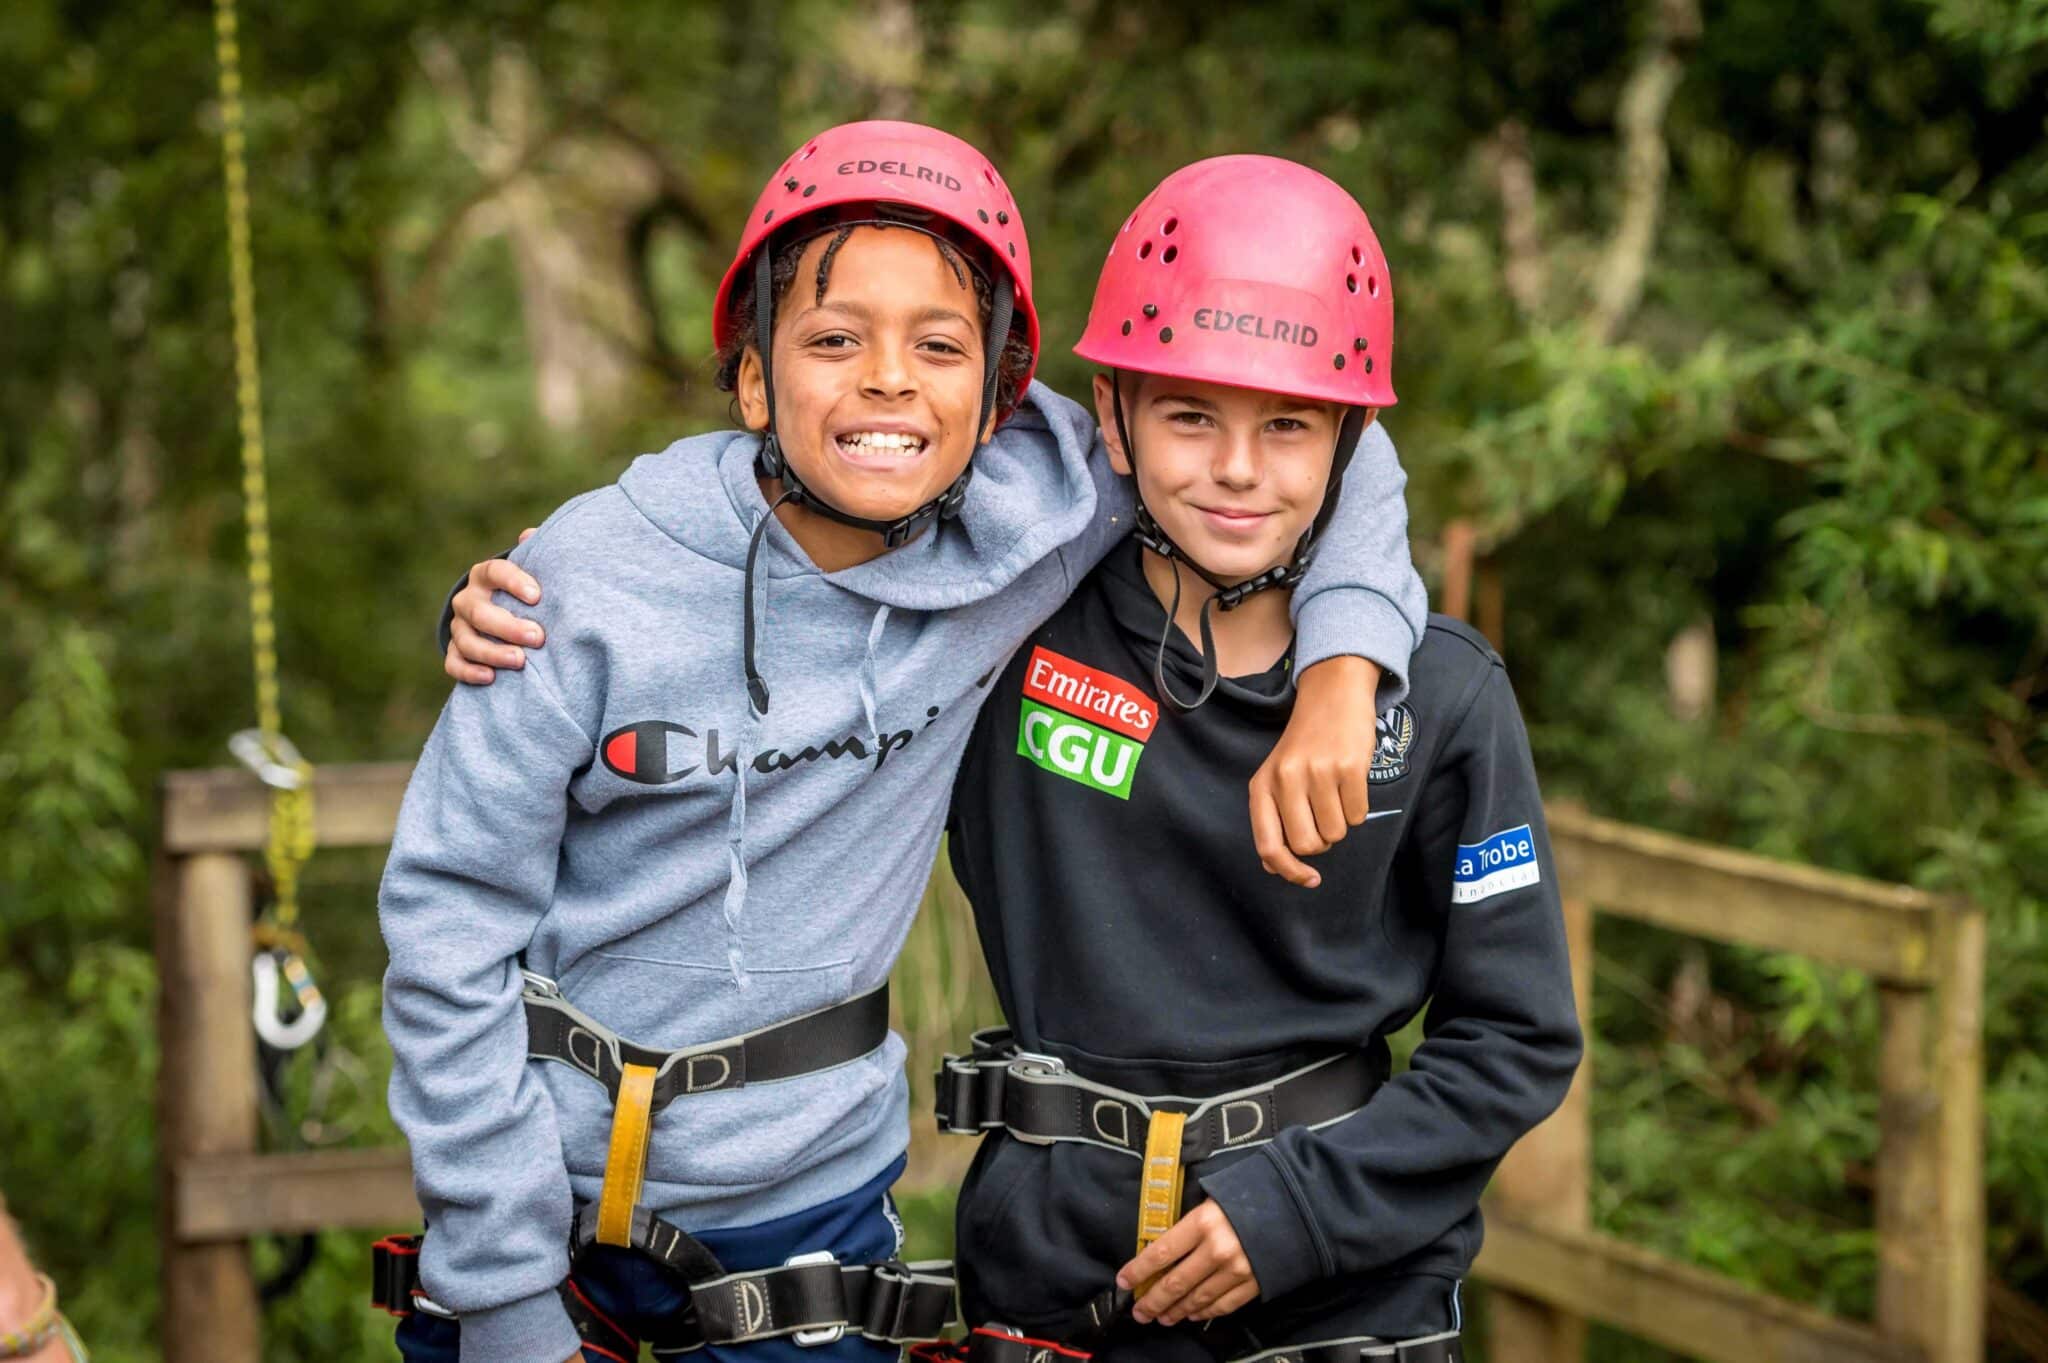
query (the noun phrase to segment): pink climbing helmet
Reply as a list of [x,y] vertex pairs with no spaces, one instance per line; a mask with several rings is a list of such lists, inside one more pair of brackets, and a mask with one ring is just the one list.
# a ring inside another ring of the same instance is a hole
[[1233,155],[1197,161],[1169,175],[1144,199],[1111,243],[1085,330],[1074,353],[1111,369],[1166,375],[1361,407],[1382,408],[1397,402],[1392,382],[1393,298],[1388,265],[1366,213],[1346,190],[1306,165],[1263,155]]
[[[1030,249],[1016,201],[988,157],[960,138],[928,126],[901,121],[873,120],[838,125],[817,134],[791,155],[769,179],[749,215],[733,259],[719,287],[713,307],[714,344],[724,348],[731,335],[730,297],[744,279],[752,255],[771,235],[785,241],[793,224],[798,235],[809,235],[846,221],[885,221],[915,227],[936,217],[982,245],[992,261],[1006,269],[1011,279],[1016,314],[1022,318],[1035,367],[1040,345],[1040,326],[1033,299]],[[860,209],[881,206],[875,219],[862,219]],[[813,216],[828,219],[812,225],[800,221]]]

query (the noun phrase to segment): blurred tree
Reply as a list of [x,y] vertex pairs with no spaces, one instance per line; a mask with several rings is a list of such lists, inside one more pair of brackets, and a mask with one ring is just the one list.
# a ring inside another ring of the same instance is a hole
[[[1612,814],[1852,870],[1970,892],[1992,910],[1995,966],[1987,1019],[1996,1341],[2017,1358],[2048,1296],[2048,1174],[2035,1133],[2048,1116],[2048,791],[2048,283],[2048,9],[2041,0],[1722,0],[1173,4],[1158,0],[790,0],[282,3],[243,15],[288,730],[316,760],[409,757],[444,693],[425,632],[452,571],[642,450],[727,418],[708,380],[709,298],[758,181],[801,130],[877,113],[935,120],[986,148],[1007,173],[1034,231],[1050,383],[1077,392],[1087,370],[1069,354],[1107,237],[1160,174],[1195,156],[1254,149],[1306,159],[1351,187],[1374,214],[1400,282],[1402,404],[1386,417],[1406,456],[1426,567],[1442,525],[1462,517],[1504,599],[1505,644],[1550,787]],[[212,765],[249,704],[210,22],[201,8],[19,0],[0,8],[0,968],[0,1177],[51,1191],[17,1207],[52,1261],[82,1273],[102,1242],[115,1246],[80,1309],[110,1358],[148,1358],[149,1072],[143,793],[166,766]],[[1866,983],[1786,961],[1613,932],[1600,958],[1602,1224],[1769,1286],[1852,1311],[1867,1303],[1872,1007]],[[367,877],[317,870],[309,907],[343,985],[344,1033],[376,1049]],[[344,1240],[272,1324],[279,1357],[322,1357],[363,1327]],[[100,1137],[12,1098],[53,1092]]]

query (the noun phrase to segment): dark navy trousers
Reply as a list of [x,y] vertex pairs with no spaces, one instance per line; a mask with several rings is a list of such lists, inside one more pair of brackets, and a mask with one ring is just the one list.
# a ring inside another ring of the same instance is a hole
[[[878,1263],[899,1255],[902,1229],[887,1192],[903,1171],[906,1162],[899,1158],[883,1173],[852,1193],[794,1214],[752,1226],[691,1231],[732,1272],[777,1266],[796,1254],[830,1250],[844,1263]],[[672,1273],[635,1251],[609,1246],[593,1246],[579,1257],[571,1280],[597,1310],[636,1339],[645,1338],[684,1309],[689,1300],[686,1286]],[[850,1335],[835,1344],[804,1348],[787,1336],[745,1344],[707,1347],[689,1357],[709,1363],[893,1363],[899,1348]],[[459,1323],[417,1313],[400,1320],[396,1340],[405,1363],[459,1363]],[[585,1347],[585,1363],[624,1363],[607,1350]]]

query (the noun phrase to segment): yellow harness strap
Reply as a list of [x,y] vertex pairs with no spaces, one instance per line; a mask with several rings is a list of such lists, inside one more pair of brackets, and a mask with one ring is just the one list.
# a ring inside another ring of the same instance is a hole
[[599,1206],[596,1243],[629,1247],[633,1212],[640,1199],[646,1160],[656,1068],[626,1063],[618,1091]]
[[[1172,1112],[1154,1112],[1149,1122],[1140,1191],[1137,1251],[1141,1253],[1165,1234],[1177,1222],[1184,1189],[1184,1169],[1181,1158],[1185,1114]],[[1142,1297],[1153,1285],[1155,1279],[1139,1284],[1135,1295]]]

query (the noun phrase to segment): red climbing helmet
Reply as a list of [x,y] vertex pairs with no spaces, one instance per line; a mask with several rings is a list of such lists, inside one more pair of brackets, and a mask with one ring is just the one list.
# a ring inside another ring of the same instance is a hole
[[1389,269],[1367,215],[1349,193],[1322,174],[1292,161],[1262,155],[1234,155],[1198,161],[1169,175],[1145,198],[1113,241],[1100,276],[1087,326],[1075,353],[1112,369],[1167,375],[1362,407],[1384,408],[1397,402],[1391,379],[1393,303]]
[[980,243],[994,261],[1006,267],[1012,279],[1016,312],[1023,320],[1035,367],[1040,341],[1039,323],[1032,297],[1030,251],[1016,201],[988,158],[968,143],[941,130],[909,122],[878,120],[842,124],[821,132],[792,154],[770,178],[750,213],[735,255],[718,289],[713,311],[714,343],[722,349],[731,337],[729,300],[755,250],[772,235],[783,237],[786,227],[804,218],[828,213],[841,222],[847,207],[879,203],[912,211],[901,218],[913,227],[925,213],[944,220]]

